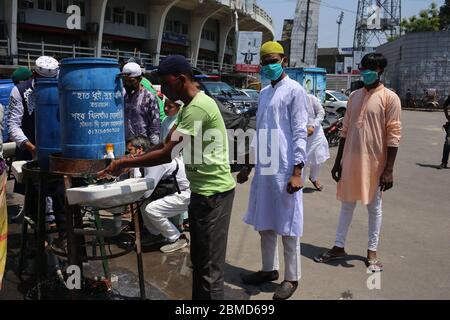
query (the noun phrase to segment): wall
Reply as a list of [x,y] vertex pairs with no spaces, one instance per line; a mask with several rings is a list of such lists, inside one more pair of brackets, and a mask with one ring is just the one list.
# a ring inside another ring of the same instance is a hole
[[[109,7],[111,11],[111,21],[105,21],[104,28],[104,33],[106,34],[119,36],[130,37],[140,39],[149,39],[148,27],[150,21],[149,20],[149,4],[147,1],[129,0],[125,1],[115,0],[109,0],[107,7]],[[125,10],[123,23],[113,23],[113,8],[115,7],[124,8]],[[146,14],[146,19],[147,27],[143,27],[137,26],[137,13],[142,13]],[[133,11],[135,14],[135,26],[126,24],[126,11]]]
[[412,94],[417,98],[422,98],[424,89],[431,88],[436,88],[441,102],[450,92],[450,31],[441,31],[439,32],[432,32],[414,33],[408,34],[393,42],[385,44],[377,48],[377,52],[384,54],[388,60],[388,66],[385,71],[385,82],[387,86],[394,88],[401,98],[404,98],[408,89],[410,89]]
[[[56,11],[56,6],[55,1],[52,1],[52,11],[38,9],[38,5],[37,1],[34,1],[34,9],[18,9],[18,24],[22,23],[40,25],[52,27],[63,28],[67,28],[66,21],[70,15],[66,13],[61,13]],[[85,0],[85,16],[81,16],[81,29],[85,31],[86,25],[86,21],[90,20],[89,19],[89,5]],[[24,16],[25,21],[19,20]]]

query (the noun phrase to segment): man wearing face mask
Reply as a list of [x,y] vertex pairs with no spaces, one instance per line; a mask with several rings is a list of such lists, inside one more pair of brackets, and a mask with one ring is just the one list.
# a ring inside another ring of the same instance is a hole
[[228,141],[225,124],[218,107],[214,100],[198,89],[198,85],[194,80],[191,66],[183,56],[173,55],[165,58],[160,64],[157,72],[161,81],[161,91],[172,101],[182,101],[184,106],[180,111],[176,122],[170,131],[165,141],[154,148],[154,150],[136,158],[125,158],[112,161],[108,168],[98,174],[101,177],[109,174],[117,176],[126,168],[150,167],[168,163],[178,156],[182,148],[185,162],[186,175],[190,183],[191,195],[188,209],[191,244],[190,252],[193,268],[192,291],[192,300],[224,300],[224,272],[227,241],[230,218],[234,197],[235,182],[231,173],[229,162]]
[[125,105],[125,133],[126,139],[135,136],[143,136],[149,139],[152,144],[159,144],[160,128],[160,116],[158,103],[154,95],[144,88],[141,84],[142,76],[142,72],[141,67],[136,63],[130,62],[125,64],[122,71],[122,75],[124,78],[124,85],[125,93],[124,97]]
[[377,254],[382,217],[382,194],[393,187],[393,170],[401,135],[401,103],[399,97],[393,92],[385,88],[380,81],[380,77],[387,65],[387,60],[382,54],[372,53],[363,57],[361,64],[361,73],[364,87],[352,93],[349,99],[342,130],[340,144],[335,164],[332,170],[333,179],[338,182],[337,191],[337,197],[342,203],[334,248],[313,259],[317,262],[324,263],[334,260],[345,258],[344,245],[357,200],[367,206],[369,219],[369,236],[366,265],[371,272],[379,272],[383,270],[383,266]]
[[[303,231],[302,172],[306,159],[308,113],[308,102],[307,93],[299,83],[291,79],[284,71],[286,64],[283,47],[277,42],[270,41],[261,46],[261,55],[262,75],[271,80],[271,84],[264,88],[260,93],[256,124],[257,133],[256,138],[257,149],[265,149],[257,151],[258,157],[255,168],[255,174],[251,186],[248,209],[244,219],[246,223],[251,225],[260,233],[261,239],[262,270],[242,277],[243,282],[247,284],[258,285],[279,279],[279,264],[277,244],[278,235],[282,236],[285,264],[284,280],[276,290],[273,299],[280,300],[290,298],[297,288],[301,276],[300,245],[300,239]],[[252,167],[248,166],[243,168],[238,176],[238,182],[243,183],[247,181]],[[260,159],[262,154],[272,158],[269,166],[264,159]]]

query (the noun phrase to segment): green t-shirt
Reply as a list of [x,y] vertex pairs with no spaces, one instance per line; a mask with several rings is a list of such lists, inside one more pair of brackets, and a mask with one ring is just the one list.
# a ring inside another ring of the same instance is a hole
[[156,98],[159,106],[160,112],[160,118],[161,124],[166,117],[166,115],[164,111],[164,103],[159,97],[157,94],[156,90],[152,87],[152,85],[150,81],[144,77],[143,77],[141,81],[141,85],[153,94]]
[[190,182],[190,187],[193,193],[208,196],[232,190],[235,186],[235,182],[230,170],[229,159],[228,139],[224,121],[217,105],[215,101],[203,92],[199,92],[194,98],[189,105],[183,107],[180,111],[176,122],[177,126],[176,130],[183,134],[191,136],[190,144],[184,147],[183,152],[183,157],[185,164],[187,177]]

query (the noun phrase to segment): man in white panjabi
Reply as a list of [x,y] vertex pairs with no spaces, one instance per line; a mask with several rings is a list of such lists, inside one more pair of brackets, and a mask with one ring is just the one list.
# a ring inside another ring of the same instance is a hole
[[308,95],[309,104],[308,109],[309,118],[308,123],[307,155],[307,164],[310,168],[310,172],[309,179],[318,191],[322,191],[323,187],[318,179],[321,167],[330,158],[328,142],[326,138],[321,124],[325,116],[325,111],[319,99],[313,95]]
[[[300,240],[303,230],[303,210],[302,193],[303,183],[301,175],[306,159],[307,130],[308,114],[307,108],[308,104],[307,94],[301,85],[287,76],[283,68],[286,64],[283,48],[279,43],[270,41],[264,44],[261,49],[261,57],[262,73],[271,80],[271,84],[264,88],[260,94],[256,125],[257,132],[255,173],[251,186],[248,209],[243,221],[253,226],[261,235],[262,270],[242,277],[244,284],[258,285],[267,282],[277,280],[279,276],[278,272],[279,266],[277,240],[278,235],[282,236],[284,250],[285,276],[284,280],[276,290],[273,299],[280,300],[290,298],[297,288],[301,276],[300,251]],[[238,182],[243,183],[248,180],[248,176],[251,170],[251,166],[245,166],[238,175]],[[271,161],[266,161],[262,155],[268,156]]]

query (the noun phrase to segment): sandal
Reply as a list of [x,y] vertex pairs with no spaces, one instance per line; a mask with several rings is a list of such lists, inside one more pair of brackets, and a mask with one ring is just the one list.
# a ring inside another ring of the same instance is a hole
[[367,260],[366,261],[366,265],[369,271],[374,272],[372,273],[378,272],[382,272],[383,270],[383,265],[380,260],[381,259],[376,258],[375,259]]
[[309,179],[312,184],[313,184],[317,191],[322,191],[323,189],[323,185],[320,185],[316,182],[318,181],[312,181],[310,177]]
[[346,255],[345,251],[343,255],[338,255],[331,253],[331,250],[328,251],[320,255],[313,258],[314,261],[318,263],[327,263],[331,261],[345,259]]

